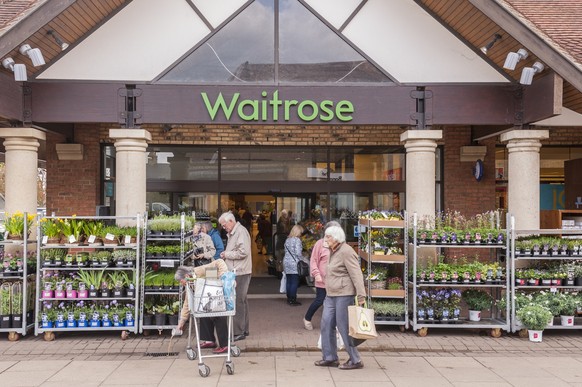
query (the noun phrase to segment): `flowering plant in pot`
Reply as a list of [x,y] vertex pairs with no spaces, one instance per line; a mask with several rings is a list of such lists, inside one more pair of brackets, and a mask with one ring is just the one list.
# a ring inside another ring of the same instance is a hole
[[57,218],[58,219],[41,218],[40,222],[42,233],[42,235],[46,237],[46,244],[58,244],[60,241],[62,235],[62,231],[61,226],[62,220]]
[[493,299],[490,294],[484,291],[476,289],[469,289],[462,292],[462,298],[467,304],[469,308],[469,321],[480,321],[481,317],[481,311],[492,308]]
[[27,215],[26,218],[22,212],[16,212],[12,214],[6,214],[5,224],[5,228],[8,234],[8,238],[11,239],[20,240],[24,239],[24,234],[25,222],[27,227],[27,232],[30,233],[32,228],[34,219],[34,215],[30,214]]
[[522,308],[517,312],[517,316],[521,322],[529,331],[529,340],[533,342],[542,342],[542,333],[547,325],[549,320],[553,316],[549,309],[539,304],[532,303]]
[[560,308],[561,326],[574,326],[574,317],[576,314],[579,302],[576,295],[565,292],[560,294],[559,301]]

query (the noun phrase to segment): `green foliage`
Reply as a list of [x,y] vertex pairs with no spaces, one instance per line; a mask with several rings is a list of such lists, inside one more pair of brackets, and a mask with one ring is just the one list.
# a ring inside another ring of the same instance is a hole
[[493,299],[490,294],[484,291],[476,289],[469,289],[462,292],[462,298],[467,304],[470,310],[474,310],[479,311],[490,309],[493,303]]
[[77,274],[81,282],[86,283],[87,287],[91,287],[91,285],[94,289],[98,289],[101,287],[105,271],[103,270],[97,271],[99,270],[80,270]]
[[549,309],[545,307],[538,304],[530,304],[517,311],[517,317],[526,328],[530,330],[543,330],[548,324],[548,323],[552,317],[552,314]]

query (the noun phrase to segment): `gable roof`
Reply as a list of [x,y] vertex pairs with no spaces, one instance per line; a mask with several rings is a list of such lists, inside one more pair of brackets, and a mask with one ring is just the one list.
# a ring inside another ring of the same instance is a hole
[[1,36],[14,25],[27,16],[43,3],[49,0],[0,0],[0,36]]
[[582,1],[578,0],[499,0],[500,4],[504,5],[510,12],[519,17],[525,25],[549,42],[581,69],[582,69]]

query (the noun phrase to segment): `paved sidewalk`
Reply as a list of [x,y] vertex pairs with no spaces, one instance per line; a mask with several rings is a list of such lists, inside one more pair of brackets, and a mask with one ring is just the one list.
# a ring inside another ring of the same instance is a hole
[[[118,332],[63,332],[52,342],[45,342],[42,336],[29,335],[16,342],[8,342],[5,336],[0,338],[0,386],[53,386],[66,384],[76,386],[136,385],[145,386],[179,386],[183,385],[222,386],[233,383],[243,386],[360,386],[363,381],[366,386],[406,386],[423,385],[542,386],[567,385],[582,386],[582,335],[577,331],[545,331],[543,343],[530,343],[526,338],[505,334],[500,338],[492,338],[479,331],[431,329],[427,337],[420,337],[410,331],[402,333],[397,328],[381,327],[379,337],[360,346],[365,364],[365,370],[345,371],[315,367],[312,363],[321,357],[316,345],[319,325],[319,313],[314,321],[317,330],[307,332],[302,326],[302,317],[309,304],[309,299],[300,307],[289,307],[281,298],[251,299],[251,334],[246,340],[235,342],[242,350],[241,356],[233,359],[235,374],[228,376],[223,357],[204,360],[211,370],[209,378],[199,377],[197,363],[186,358],[187,335],[172,340],[167,332],[160,335],[153,331],[149,336],[133,335],[123,342]],[[174,356],[152,357],[145,354],[166,353],[179,352]],[[340,352],[340,360],[346,361],[346,352]]]

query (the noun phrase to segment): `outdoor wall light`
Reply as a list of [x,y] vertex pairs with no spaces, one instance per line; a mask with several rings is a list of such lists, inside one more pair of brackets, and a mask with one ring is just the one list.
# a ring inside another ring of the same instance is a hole
[[520,84],[525,85],[531,85],[533,80],[534,75],[543,71],[545,67],[541,62],[536,62],[531,66],[533,67],[525,67],[523,68],[520,80]]
[[21,54],[26,55],[31,59],[34,66],[36,67],[40,66],[45,65],[45,61],[41,52],[40,49],[36,48],[32,49],[30,45],[26,44],[25,44],[21,46],[19,50]]
[[503,66],[506,69],[511,70],[515,70],[516,66],[519,61],[524,59],[528,57],[528,53],[525,49],[521,48],[517,52],[512,52],[508,53],[505,62]]
[[13,71],[14,75],[15,81],[27,81],[27,73],[26,66],[23,64],[15,64],[14,60],[12,58],[8,57],[9,58],[5,58],[2,62],[3,67],[12,71]]
[[486,56],[488,52],[494,45],[498,40],[502,39],[502,36],[499,34],[495,34],[493,37],[493,38],[489,43],[482,47],[481,46],[481,50]]
[[60,47],[61,51],[65,51],[69,46],[69,44],[62,39],[55,31],[51,30],[49,30],[46,34],[52,36],[56,44]]

